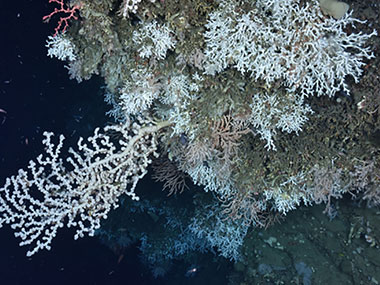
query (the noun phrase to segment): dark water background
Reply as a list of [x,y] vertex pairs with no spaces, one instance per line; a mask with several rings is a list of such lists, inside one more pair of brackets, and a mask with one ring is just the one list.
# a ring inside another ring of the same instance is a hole
[[[43,130],[66,135],[68,144],[75,143],[78,135],[85,136],[90,135],[96,126],[103,126],[108,118],[104,115],[108,108],[103,101],[103,95],[100,89],[102,82],[98,77],[80,84],[68,79],[67,70],[63,68],[64,63],[46,56],[45,40],[52,32],[58,20],[55,16],[49,24],[42,23],[42,17],[50,13],[58,5],[48,4],[47,0],[0,1],[0,108],[7,112],[5,122],[0,125],[0,183],[3,184],[6,177],[17,173],[18,168],[26,166],[28,161],[43,151],[41,142]],[[116,256],[96,239],[87,237],[76,241],[73,240],[73,231],[63,228],[53,242],[51,251],[42,251],[31,258],[26,257],[27,248],[18,246],[18,242],[9,226],[4,226],[0,231],[0,284],[150,284],[149,277],[144,279],[137,257],[138,251],[133,249],[125,253],[126,257],[118,265]],[[0,113],[0,122],[4,119]]]

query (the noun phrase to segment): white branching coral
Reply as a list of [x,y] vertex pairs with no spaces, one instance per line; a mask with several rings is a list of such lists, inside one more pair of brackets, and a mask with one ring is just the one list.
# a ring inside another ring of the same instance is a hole
[[264,195],[267,202],[268,201],[273,200],[273,209],[279,212],[284,215],[291,210],[293,210],[303,202],[305,206],[306,205],[311,205],[312,203],[311,195],[307,192],[306,176],[304,172],[300,172],[293,176],[287,177],[286,176],[286,180],[274,187],[269,187],[264,191]]
[[[271,165],[272,154],[265,156],[254,149],[257,145],[252,133],[264,140],[266,150],[276,150],[276,136],[279,132],[299,134],[313,111],[305,102],[307,95],[325,95],[332,97],[339,89],[349,93],[345,78],[351,76],[358,81],[365,60],[374,56],[364,42],[376,33],[346,33],[346,27],[363,22],[352,17],[350,13],[336,19],[323,15],[317,1],[279,0],[234,1],[218,0],[219,6],[209,15],[198,15],[207,22],[205,27],[194,26],[195,36],[188,37],[192,21],[186,22],[186,31],[181,31],[180,26],[173,23],[178,17],[156,17],[145,10],[133,19],[146,19],[141,24],[131,23],[125,33],[126,22],[119,19],[111,22],[121,27],[102,29],[91,29],[90,46],[81,45],[82,50],[77,50],[68,36],[63,34],[47,38],[48,56],[69,61],[70,75],[80,81],[88,77],[88,67],[94,64],[112,92],[106,96],[106,101],[114,107],[110,113],[122,124],[107,127],[102,131],[96,129],[94,135],[85,140],[80,139],[76,150],[70,149],[67,156],[62,156],[64,136],[60,136],[54,144],[53,133],[45,133],[45,153],[29,163],[27,170],[20,169],[18,174],[6,179],[5,185],[0,188],[0,227],[9,223],[21,241],[20,245],[30,245],[29,257],[41,249],[48,249],[59,228],[66,226],[76,228],[75,239],[86,234],[93,235],[112,208],[116,208],[120,195],[125,194],[136,200],[135,188],[138,182],[146,173],[152,157],[157,156],[157,142],[164,144],[160,149],[177,168],[193,181],[225,202],[228,209],[222,213],[219,204],[199,210],[198,218],[194,218],[188,230],[220,251],[221,255],[238,260],[240,247],[250,222],[263,226],[268,222],[260,220],[262,212],[272,210],[283,215],[300,205],[325,202],[329,207],[332,198],[338,198],[344,193],[341,169],[315,166],[312,174],[296,163]],[[141,0],[118,1],[121,6],[120,15],[125,18],[138,10]],[[112,40],[100,54],[95,43],[99,32],[111,35]],[[310,175],[323,186],[310,187]],[[365,194],[378,200],[378,188]],[[235,221],[226,221],[223,216],[226,212],[236,217]],[[139,118],[147,113],[161,122]],[[167,53],[175,48],[178,39],[182,41],[175,54]],[[161,5],[159,15],[167,15],[165,5]],[[204,72],[203,78],[193,70],[197,67]],[[89,29],[91,21],[84,18],[84,25]],[[176,65],[183,58],[196,57]],[[158,135],[164,127],[166,132],[158,139]],[[119,45],[124,36],[126,47]],[[196,42],[203,33],[204,41]],[[107,12],[107,18],[115,15]],[[176,36],[170,27],[175,27]]]
[[137,71],[132,71],[130,80],[127,80],[124,85],[120,92],[120,104],[122,109],[126,114],[127,116],[141,113],[147,110],[152,106],[153,100],[157,99],[160,93],[161,84],[159,83],[157,78],[151,73],[145,70],[135,70]]
[[357,33],[348,34],[345,30],[346,26],[364,22],[352,17],[350,13],[339,19],[324,16],[320,10],[319,3],[315,0],[303,5],[294,0],[283,0],[277,1],[261,0],[256,2],[256,7],[247,13],[240,15],[230,8],[233,4],[222,5],[222,9],[216,11],[211,14],[204,33],[206,44],[205,54],[207,59],[205,69],[207,73],[212,75],[222,71],[229,66],[233,66],[242,73],[248,72],[256,80],[263,80],[268,84],[281,79],[284,85],[304,96],[316,94],[332,96],[341,89],[349,93],[345,77],[350,74],[357,82],[362,72],[363,60],[372,58],[373,54],[368,47],[364,47],[365,41],[376,34],[375,30],[371,34]]
[[203,78],[199,75],[197,73],[193,74],[192,78],[184,74],[172,73],[166,80],[163,89],[162,96],[159,97],[160,102],[170,107],[164,116],[173,123],[172,131],[172,135],[180,135],[184,132],[188,137],[188,139],[192,140],[194,139],[197,126],[191,122],[190,108],[191,102],[197,100],[199,97],[199,91]]
[[[128,13],[130,12],[132,13],[136,13],[138,9],[138,4],[142,1],[140,0],[123,0],[123,3],[122,3],[118,14],[124,18],[128,17]],[[150,0],[150,2],[154,3],[156,1],[154,0]]]
[[167,25],[161,25],[154,21],[149,22],[144,22],[141,28],[133,32],[133,41],[138,47],[139,56],[143,58],[148,58],[152,57],[156,59],[165,59],[167,50],[175,48],[176,41],[173,35],[173,31],[171,31]]
[[211,248],[216,248],[220,255],[231,260],[237,261],[241,259],[240,249],[248,230],[249,226],[242,221],[242,219],[232,220],[230,219],[226,220],[224,215],[221,210],[221,205],[218,203],[213,203],[200,211],[196,211],[196,215],[192,219],[192,221],[188,227],[192,233],[202,240],[205,239]]
[[251,114],[250,121],[261,138],[266,141],[265,148],[275,150],[274,138],[276,134],[276,129],[280,129],[281,131],[289,133],[294,132],[297,134],[301,130],[303,125],[308,119],[307,114],[311,114],[313,112],[309,105],[304,103],[302,97],[297,96],[294,94],[273,94],[269,95],[265,93],[258,93],[253,96],[251,106]]
[[69,60],[67,61],[75,61],[76,59],[75,51],[75,47],[71,40],[70,40],[65,36],[61,34],[57,34],[56,36],[49,36],[45,46],[48,48],[48,54],[47,54],[50,58],[55,57],[63,61]]
[[64,161],[61,152],[63,146],[64,136],[60,136],[56,145],[52,142],[53,133],[45,133],[45,138],[43,142],[46,147],[46,154],[38,156],[36,161],[29,161],[28,170],[20,169],[17,175],[7,178],[5,184],[0,190],[0,228],[4,223],[10,224],[15,231],[15,236],[22,239],[20,245],[31,245],[32,249],[26,254],[30,256],[42,249],[50,249],[50,244],[58,229],[64,226],[76,228],[75,240],[87,233],[92,236],[95,230],[99,228],[101,219],[105,219],[111,208],[116,208],[120,195],[125,194],[136,200],[140,199],[134,192],[138,182],[147,172],[147,168],[151,161],[151,156],[157,156],[156,148],[157,132],[170,123],[164,122],[153,125],[142,118],[134,123],[128,122],[121,125],[107,126],[104,131],[119,135],[121,139],[116,143],[112,142],[112,137],[96,129],[94,135],[88,138],[86,143],[82,138],[78,141],[78,150],[69,149],[69,154]]
[[127,17],[129,12],[133,13],[137,13],[136,12],[138,8],[138,4],[142,1],[140,0],[123,0],[123,2],[120,9],[119,14],[125,18]]

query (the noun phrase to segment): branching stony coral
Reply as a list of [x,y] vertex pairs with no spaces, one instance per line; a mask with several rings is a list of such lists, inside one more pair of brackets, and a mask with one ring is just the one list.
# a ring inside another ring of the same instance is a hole
[[308,119],[307,114],[314,113],[308,105],[303,103],[303,99],[293,94],[286,94],[285,96],[281,96],[281,94],[273,94],[271,95],[258,93],[254,95],[250,106],[252,111],[250,121],[262,139],[266,141],[265,147],[270,150],[270,149],[275,150],[276,148],[274,141],[274,137],[276,134],[276,128],[289,133],[294,132],[297,134],[301,130],[302,126]]
[[189,226],[189,228],[199,239],[205,239],[211,248],[216,248],[221,256],[228,258],[235,261],[241,260],[240,252],[239,250],[247,233],[249,226],[245,224],[240,220],[225,220],[219,204],[217,203],[206,206],[206,209],[202,209],[202,211],[198,211]]
[[120,92],[121,92],[120,99],[120,105],[126,116],[139,114],[148,110],[152,106],[153,100],[157,99],[160,93],[161,85],[158,80],[153,74],[148,71],[142,70],[137,70],[135,71],[131,71],[131,78],[125,81],[123,87]]
[[251,11],[241,14],[235,12],[233,2],[223,3],[222,8],[212,13],[206,26],[207,30],[205,33],[206,47],[205,53],[207,58],[205,70],[209,74],[215,74],[224,70],[230,65],[243,73],[247,72],[256,80],[264,80],[268,85],[277,80],[282,80],[283,84],[298,92],[302,96],[315,95],[325,95],[332,96],[342,88],[346,93],[350,93],[344,78],[348,75],[352,76],[357,82],[362,72],[361,68],[364,64],[363,60],[374,57],[369,48],[363,46],[367,39],[377,34],[375,30],[372,34],[356,33],[347,34],[344,27],[363,22],[353,18],[350,13],[337,20],[323,15],[316,0],[310,1],[303,5],[294,0],[287,0],[273,1],[263,0],[257,2],[255,7]]
[[152,22],[143,23],[142,27],[133,33],[133,41],[139,46],[138,51],[140,57],[144,58],[148,58],[152,57],[156,59],[164,59],[166,55],[167,50],[175,48],[176,41],[171,34],[173,32],[165,25],[160,25],[155,21],[150,21]]
[[[316,171],[310,165],[316,163],[306,160],[305,165],[292,165],[295,160],[287,156],[292,139],[304,129],[312,111],[306,100],[312,95],[332,97],[339,90],[349,91],[345,79],[349,75],[358,80],[365,60],[373,57],[365,41],[376,33],[346,33],[345,27],[362,22],[353,18],[350,13],[337,20],[323,15],[316,1],[278,0],[240,1],[219,1],[219,6],[208,14],[198,15],[206,26],[192,30],[185,11],[181,11],[180,16],[171,14],[170,7],[159,4],[152,13],[139,13],[140,1],[123,1],[121,15],[108,10],[100,12],[88,3],[81,8],[85,20],[82,24],[91,32],[91,41],[79,34],[75,36],[77,29],[71,31],[72,40],[63,47],[78,47],[77,55],[48,43],[50,51],[65,60],[75,61],[71,68],[99,73],[104,77],[109,93],[105,99],[115,107],[111,113],[123,123],[105,128],[118,133],[116,137],[98,131],[84,143],[80,141],[78,150],[71,152],[67,161],[60,157],[61,139],[55,151],[49,134],[44,142],[48,147],[46,155],[30,163],[28,170],[11,177],[0,190],[0,224],[11,223],[24,244],[34,245],[30,255],[43,248],[50,248],[51,239],[67,217],[67,225],[78,227],[76,238],[86,233],[93,234],[112,207],[117,207],[118,197],[124,193],[136,199],[135,188],[137,183],[146,173],[152,158],[160,154],[170,160],[171,165],[189,176],[193,182],[223,201],[227,210],[221,211],[214,205],[200,209],[192,224],[195,234],[220,249],[222,256],[235,258],[249,225],[266,226],[269,211],[284,214],[300,205],[325,202],[329,205],[332,197],[339,197],[344,191],[334,184],[327,190],[316,186],[312,180],[327,168],[322,166]],[[197,51],[199,59],[196,64],[177,64],[185,44]],[[91,14],[107,19],[108,26],[103,29],[91,29]],[[218,232],[207,224],[207,216],[216,221]],[[44,199],[38,200],[33,197],[33,188],[42,193]],[[236,221],[224,221],[222,216],[227,213],[234,217]],[[81,73],[70,72],[77,78],[88,78]],[[280,170],[277,166],[281,158],[287,157]],[[127,18],[127,12],[137,13],[134,19]],[[266,151],[276,149],[278,140],[280,145],[278,152]],[[328,185],[332,179],[319,179]],[[150,120],[139,120],[142,113]]]
[[110,210],[118,206],[118,199],[123,194],[129,195],[134,200],[140,199],[134,192],[138,182],[147,172],[147,168],[151,161],[151,156],[157,156],[157,131],[168,124],[162,124],[154,125],[142,118],[133,123],[128,121],[123,124],[106,127],[105,132],[117,133],[121,136],[118,142],[114,142],[110,136],[96,129],[94,135],[85,140],[79,138],[77,150],[69,149],[69,154],[64,160],[61,156],[61,150],[63,146],[64,136],[60,136],[57,145],[52,142],[53,133],[45,133],[45,138],[43,142],[46,147],[46,154],[42,154],[34,161],[30,161],[27,170],[20,169],[17,175],[7,178],[4,186],[0,190],[0,227],[5,223],[10,224],[15,231],[15,235],[23,240],[19,245],[32,245],[32,249],[28,251],[27,256],[32,255],[42,249],[50,249],[50,244],[59,229],[64,226],[76,228],[75,240],[87,233],[92,236],[100,226],[100,220],[106,218]]
[[[278,130],[287,133],[299,133],[313,111],[304,101],[304,97],[311,94],[332,96],[340,88],[347,89],[343,79],[350,74],[357,78],[360,74],[361,58],[371,58],[370,49],[362,47],[366,39],[373,35],[353,34],[349,36],[343,31],[344,27],[357,21],[349,14],[339,20],[326,17],[320,12],[317,2],[313,1],[301,5],[296,1],[285,0],[277,2],[262,0],[254,4],[248,1],[246,5],[252,5],[252,11],[238,11],[234,2],[222,1],[219,9],[211,14],[204,33],[206,44],[204,52],[206,59],[203,66],[206,75],[218,76],[232,67],[244,74],[248,73],[257,82],[264,82],[264,88],[260,88],[245,104],[250,107],[250,115],[247,121],[249,127],[265,141],[267,149],[276,149],[275,140]],[[172,136],[185,136],[190,143],[189,150],[193,150],[192,144],[206,146],[207,159],[196,162],[187,163],[187,150],[183,150],[183,154],[171,152],[168,157],[185,157],[177,163],[181,170],[189,174],[194,183],[204,186],[206,191],[210,190],[223,197],[230,197],[239,187],[232,177],[233,173],[231,169],[234,165],[221,160],[219,150],[199,137],[213,135],[201,130],[200,125],[194,121],[194,116],[199,116],[197,102],[202,100],[202,93],[207,91],[203,85],[204,78],[197,79],[195,83],[191,83],[190,76],[171,69],[165,76],[161,76],[159,80],[162,87],[152,98],[157,99],[155,104],[152,100],[147,106],[152,106],[158,116],[167,119],[173,123],[169,130]],[[160,52],[161,56],[153,56],[154,43],[162,40],[152,35],[163,35],[160,31],[164,26],[154,21],[145,23],[134,32],[134,42],[147,46],[136,50],[142,58],[151,56],[164,59],[167,52]],[[272,200],[278,210],[284,213],[298,205],[301,198],[295,190],[293,194],[267,195],[267,200]],[[132,107],[126,113],[130,114],[140,109],[134,103],[125,101],[126,97],[122,95],[122,104]],[[170,42],[168,30],[164,28],[166,35],[166,42]],[[347,44],[352,45],[350,54],[347,50]],[[284,197],[293,197],[293,203]],[[237,112],[232,105],[230,111]],[[289,182],[295,176],[289,176]],[[145,86],[142,81],[138,86]],[[149,87],[140,89],[148,91]],[[173,36],[175,31],[169,31]],[[289,207],[283,206],[289,202]]]
[[75,61],[76,59],[75,51],[75,47],[71,40],[70,39],[64,35],[60,34],[55,35],[57,36],[49,36],[47,41],[46,42],[46,46],[48,49],[48,54],[46,54],[50,57],[55,57],[63,61]]
[[[136,13],[138,9],[139,3],[142,1],[140,0],[123,0],[119,11],[119,15],[120,15],[124,18],[128,17],[128,13]],[[154,0],[150,0],[150,2],[154,3],[156,1]]]

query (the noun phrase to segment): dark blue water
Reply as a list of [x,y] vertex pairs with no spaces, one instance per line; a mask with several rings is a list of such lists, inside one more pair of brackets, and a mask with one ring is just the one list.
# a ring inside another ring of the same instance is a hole
[[[3,184],[6,177],[16,173],[18,168],[25,166],[27,162],[42,151],[42,133],[46,130],[65,134],[69,144],[76,141],[78,135],[85,136],[91,134],[95,126],[103,126],[108,119],[104,114],[108,109],[103,100],[103,95],[100,89],[102,81],[97,78],[78,84],[68,79],[67,71],[63,67],[63,63],[58,60],[47,58],[45,44],[47,36],[51,34],[56,24],[53,20],[48,24],[42,23],[42,17],[50,12],[54,7],[46,1],[23,1],[0,1],[0,108],[7,112],[4,123],[0,125],[0,183]],[[72,240],[74,232],[63,228],[53,242],[51,252],[43,251],[30,258],[25,257],[27,248],[18,246],[19,240],[15,238],[9,227],[5,226],[0,231],[0,284],[150,284],[150,276],[142,271],[137,259],[138,252],[132,248],[125,253],[126,257],[119,263],[116,255],[95,238],[84,238],[77,241]],[[1,123],[5,114],[0,114]]]

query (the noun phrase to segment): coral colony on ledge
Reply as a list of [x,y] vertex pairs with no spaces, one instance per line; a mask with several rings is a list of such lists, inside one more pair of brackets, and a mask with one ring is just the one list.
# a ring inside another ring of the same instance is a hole
[[[47,38],[48,56],[65,61],[69,76],[79,82],[90,79],[92,75],[101,75],[106,85],[105,101],[112,106],[108,114],[115,119],[115,124],[96,130],[92,136],[79,139],[77,144],[63,154],[64,136],[46,132],[43,142],[47,150],[13,176],[7,178],[0,191],[0,225],[9,224],[21,240],[20,245],[29,245],[28,257],[43,249],[49,249],[60,227],[73,227],[76,231],[74,238],[97,233],[107,235],[101,225],[112,209],[122,206],[132,215],[146,213],[166,220],[164,226],[176,233],[176,238],[167,236],[166,243],[172,246],[163,254],[152,248],[148,235],[142,235],[140,248],[151,264],[178,256],[190,250],[211,250],[216,254],[235,261],[241,258],[239,250],[250,227],[267,227],[301,205],[325,204],[325,214],[334,215],[333,201],[348,193],[355,199],[362,199],[370,206],[378,206],[380,202],[379,147],[370,143],[368,136],[373,130],[368,118],[378,111],[378,104],[372,101],[373,110],[366,110],[362,102],[358,105],[346,99],[350,95],[350,85],[360,80],[364,66],[374,58],[368,41],[377,35],[376,31],[362,32],[359,27],[366,27],[366,23],[353,17],[348,5],[340,2],[308,0],[161,0],[85,0],[77,1],[49,0],[57,9],[43,19],[59,22],[54,35]],[[177,194],[178,201],[191,183],[199,186],[188,209],[175,212],[168,204],[140,199],[136,186],[149,169],[156,180],[162,181],[169,194]],[[126,237],[118,243],[130,244]],[[348,117],[356,123],[349,126]]]

